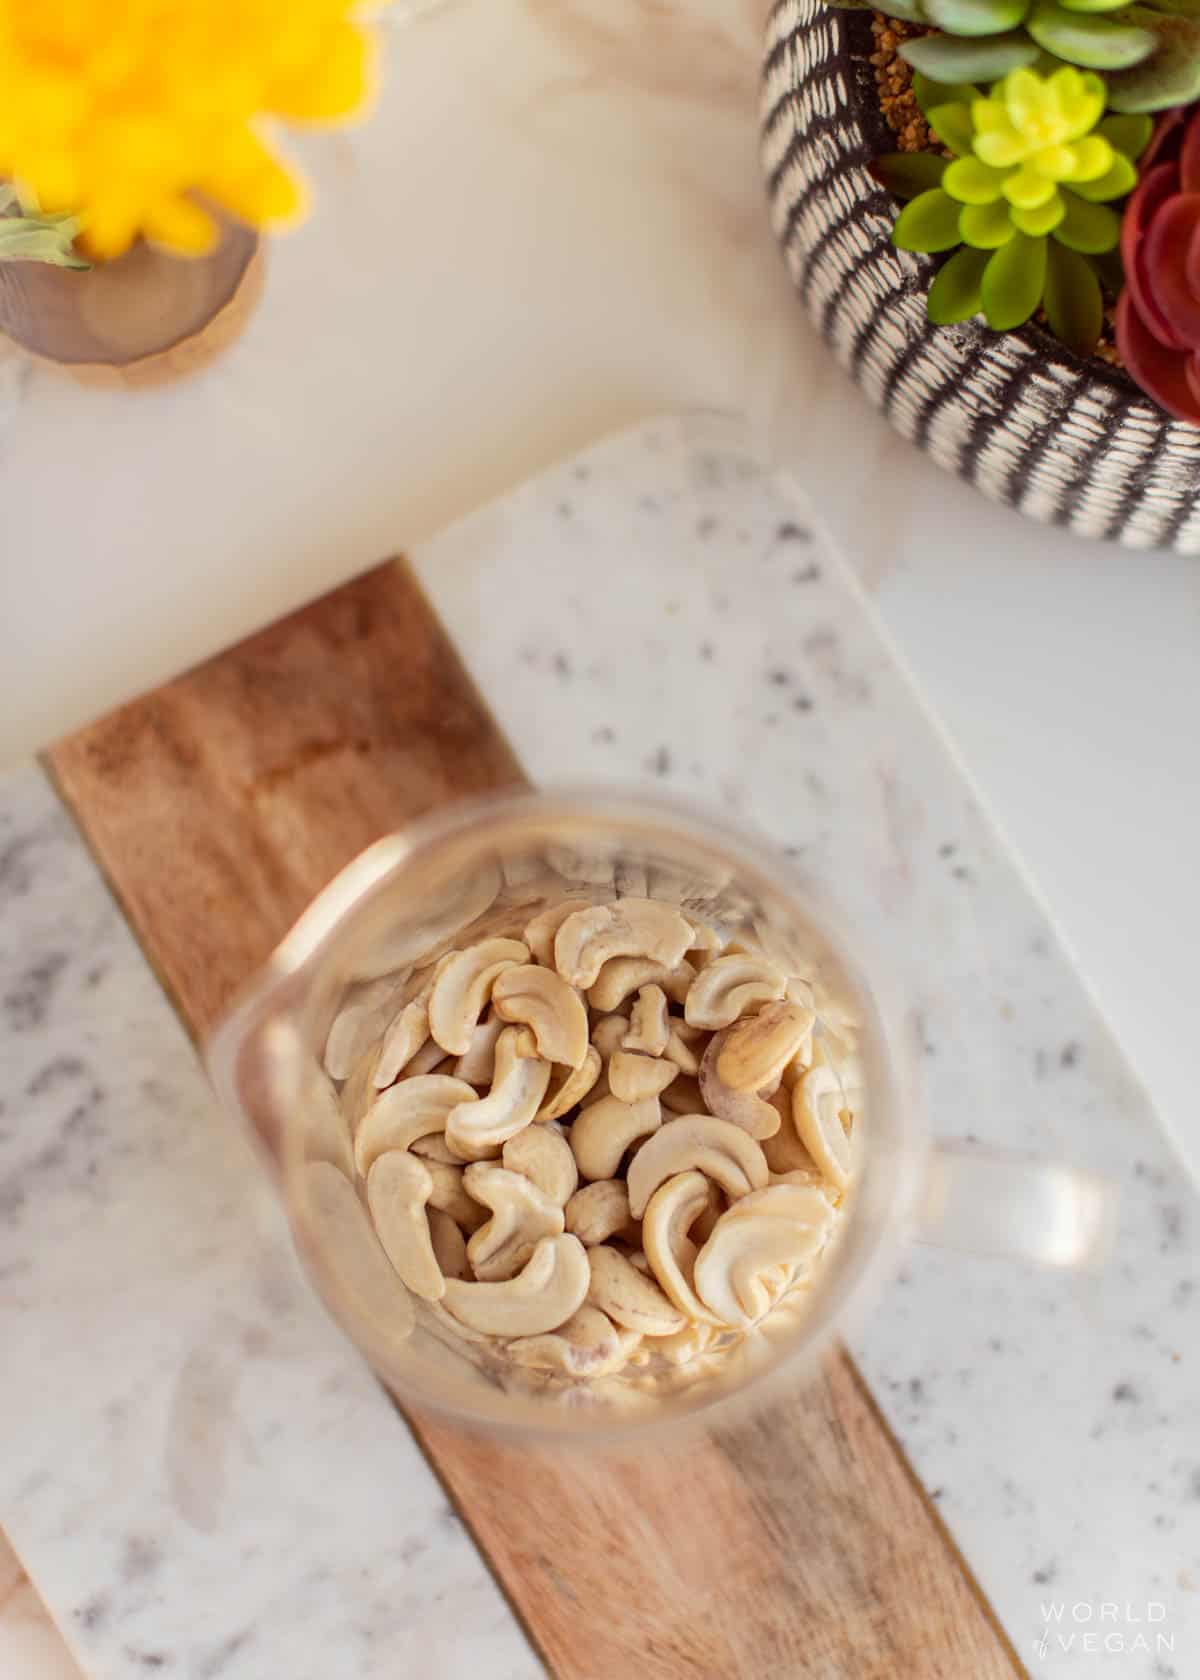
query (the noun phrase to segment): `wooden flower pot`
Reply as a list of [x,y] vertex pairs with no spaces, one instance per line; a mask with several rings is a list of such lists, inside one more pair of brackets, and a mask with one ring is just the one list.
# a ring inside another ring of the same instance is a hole
[[1123,371],[1097,358],[1081,359],[1035,325],[1003,336],[974,323],[933,328],[925,317],[925,297],[936,263],[895,249],[889,239],[899,205],[867,172],[872,157],[896,147],[877,107],[869,13],[833,11],[818,0],[777,0],[769,20],[762,103],[763,152],[773,224],[799,295],[842,364],[898,430],[941,464],[991,496],[1039,519],[1136,547],[1200,552],[1200,429],[1172,419],[1143,395]]
[[137,243],[121,258],[81,271],[32,262],[0,263],[0,331],[42,360],[57,364],[89,383],[140,386],[177,378],[208,363],[238,336],[261,291],[262,256],[259,238],[253,231],[230,219],[221,219],[221,239],[210,254],[197,258],[178,257],[145,243]]

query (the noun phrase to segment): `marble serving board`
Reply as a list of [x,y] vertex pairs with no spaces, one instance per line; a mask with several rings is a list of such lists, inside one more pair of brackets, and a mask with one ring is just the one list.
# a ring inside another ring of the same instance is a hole
[[[762,468],[736,422],[705,416],[651,424],[609,440],[460,524],[414,556],[420,578],[531,777],[645,780],[723,808],[778,838],[810,889],[832,893],[860,925],[907,1021],[937,1131],[1050,1154],[1107,1172],[1123,1192],[1117,1253],[1106,1273],[1077,1280],[917,1249],[851,1344],[861,1370],[1022,1661],[1034,1675],[1191,1676],[1200,1656],[1200,1502],[1197,1199],[1036,903],[800,491]],[[0,789],[0,976],[7,1076],[0,1119],[0,1518],[89,1675],[340,1676],[534,1675],[540,1666],[412,1439],[297,1277],[283,1232],[240,1142],[218,1118],[182,1032],[52,790],[32,769]]]

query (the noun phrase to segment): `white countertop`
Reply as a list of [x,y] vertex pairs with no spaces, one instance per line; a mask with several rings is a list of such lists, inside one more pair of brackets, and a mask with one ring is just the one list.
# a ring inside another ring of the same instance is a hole
[[385,95],[367,128],[304,145],[318,200],[309,226],[271,249],[266,296],[239,345],[191,382],[142,394],[91,391],[11,353],[0,357],[0,616],[7,633],[0,759],[13,758],[442,524],[607,430],[646,414],[696,405],[743,409],[766,450],[806,482],[1004,832],[1018,851],[1175,1139],[1200,1163],[1200,1125],[1191,1060],[1200,924],[1200,791],[1195,734],[1200,711],[1200,569],[1195,562],[1086,545],[989,505],[923,460],[868,409],[809,329],[770,241],[757,165],[756,92],[763,0],[607,0],[454,0],[409,27],[392,25]]

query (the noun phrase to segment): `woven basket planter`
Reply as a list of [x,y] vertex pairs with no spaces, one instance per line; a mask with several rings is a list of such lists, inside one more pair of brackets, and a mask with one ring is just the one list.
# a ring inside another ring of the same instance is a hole
[[777,0],[769,24],[763,88],[763,151],[773,224],[795,285],[819,329],[854,379],[901,433],[947,468],[993,497],[1033,517],[1135,547],[1200,552],[1200,429],[1172,420],[1144,396],[1122,370],[1097,359],[1082,360],[1037,327],[999,336],[980,326],[932,327],[925,317],[925,299],[935,263],[894,249],[889,238],[899,205],[867,172],[871,158],[896,146],[878,110],[872,67],[869,14],[833,11],[817,0]]

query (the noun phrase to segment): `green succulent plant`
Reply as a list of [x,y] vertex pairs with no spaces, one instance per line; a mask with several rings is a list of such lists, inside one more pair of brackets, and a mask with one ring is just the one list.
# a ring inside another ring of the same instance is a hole
[[[882,0],[882,9],[887,15],[937,31],[902,42],[900,55],[927,76],[945,83],[988,82],[1018,68],[1052,69],[1062,62],[1105,73],[1110,108],[1123,112],[1154,111],[1200,98],[1200,0]],[[830,0],[841,9],[877,9],[873,0]]]
[[1148,141],[1153,127],[1146,115],[1105,115],[1105,85],[1098,76],[1065,65],[1046,76],[1026,67],[1011,71],[985,94],[975,86],[938,84],[918,74],[913,87],[932,131],[954,156],[906,153],[881,156],[872,167],[878,179],[906,202],[892,233],[897,248],[923,253],[953,252],[936,275],[928,297],[928,317],[936,324],[950,324],[982,312],[989,326],[1002,331],[1022,326],[1041,306],[1055,335],[1082,355],[1094,350],[1103,325],[1103,291],[1120,285],[1113,265],[1121,221],[1109,203],[1126,195],[1138,181],[1134,161]]
[[23,211],[16,190],[9,185],[0,183],[0,263],[8,261],[35,261],[68,268],[85,269],[92,266],[75,251],[73,242],[80,228],[79,220],[70,214],[42,215],[32,211]]

